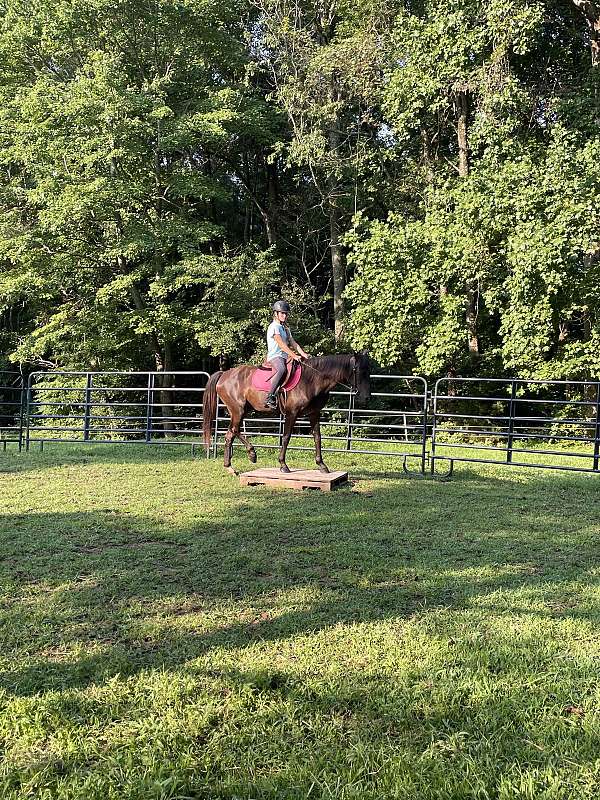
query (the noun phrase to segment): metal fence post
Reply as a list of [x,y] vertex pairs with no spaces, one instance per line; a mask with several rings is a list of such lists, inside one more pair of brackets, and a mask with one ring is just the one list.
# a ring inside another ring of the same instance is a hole
[[508,428],[507,445],[506,462],[511,464],[513,453],[514,427],[514,421],[515,403],[517,386],[514,378],[511,382],[511,395],[509,405],[509,415]]
[[93,377],[92,373],[88,372],[86,375],[86,381],[84,413],[83,436],[85,442],[89,441],[90,417],[90,406]]
[[30,411],[32,403],[32,395],[33,391],[32,384],[32,380],[36,374],[32,372],[29,376],[27,386],[26,413],[26,452],[28,452],[30,448]]
[[24,414],[24,410],[26,399],[26,390],[22,375],[21,376],[20,397],[19,421],[18,449],[21,453],[23,444],[23,432]]
[[595,425],[594,448],[593,470],[598,472],[600,449],[600,382],[596,382],[596,406]]
[[437,402],[438,388],[440,381],[445,379],[438,379],[435,384],[431,397],[432,407],[432,429],[430,447],[430,464],[431,474],[433,475],[435,471],[435,461],[436,457],[435,453],[436,447],[436,433],[437,411]]
[[146,414],[146,422],[145,439],[146,443],[150,443],[152,438],[153,410],[155,376],[154,373],[149,373],[148,376],[147,395]]
[[423,393],[423,416],[421,452],[421,470],[424,475],[426,469],[427,449],[427,438],[428,416],[428,408],[430,400],[430,394],[428,388],[427,381],[424,380]]
[[348,413],[347,433],[346,438],[346,450],[349,451],[351,450],[352,442],[352,436],[353,430],[352,426],[354,414],[355,402],[355,395],[351,390],[349,394]]

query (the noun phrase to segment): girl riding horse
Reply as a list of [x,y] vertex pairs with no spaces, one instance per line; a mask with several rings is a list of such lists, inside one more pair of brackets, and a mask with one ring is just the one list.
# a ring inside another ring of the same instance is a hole
[[284,300],[279,300],[273,304],[273,319],[267,331],[267,343],[268,347],[267,360],[273,368],[273,375],[271,379],[271,390],[266,399],[266,405],[275,411],[278,407],[277,394],[286,373],[286,355],[299,362],[301,357],[307,359],[311,356],[299,345],[295,342],[287,322],[290,311],[289,303]]
[[[338,384],[345,385],[355,394],[359,403],[367,403],[370,397],[370,367],[368,354],[364,353],[311,357],[301,348],[296,348],[306,357],[298,384],[281,399],[280,405],[285,418],[282,442],[278,458],[281,471],[285,473],[290,471],[285,460],[286,453],[294,424],[299,416],[307,416],[315,445],[315,460],[320,472],[330,472],[322,459],[320,424],[320,414],[327,401],[331,392]],[[204,393],[203,406],[203,435],[205,447],[210,447],[218,397],[230,413],[230,424],[225,436],[224,465],[229,472],[236,474],[231,464],[233,440],[237,437],[245,447],[250,461],[255,464],[257,458],[255,449],[240,429],[246,414],[255,411],[264,413],[271,410],[271,406],[267,405],[268,393],[255,388],[252,383],[252,375],[258,368],[251,365],[242,365],[223,372],[219,371],[211,375]],[[283,341],[286,346],[296,342]]]

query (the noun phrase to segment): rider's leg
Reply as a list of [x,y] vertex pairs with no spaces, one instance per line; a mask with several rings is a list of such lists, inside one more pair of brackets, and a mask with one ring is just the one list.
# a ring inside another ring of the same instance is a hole
[[270,381],[271,388],[266,400],[266,405],[274,409],[277,409],[277,392],[286,374],[286,360],[282,357],[276,357],[270,361],[273,368],[273,375]]

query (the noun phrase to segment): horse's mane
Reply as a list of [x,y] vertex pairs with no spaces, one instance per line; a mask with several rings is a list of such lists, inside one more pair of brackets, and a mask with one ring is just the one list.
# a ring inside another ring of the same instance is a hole
[[303,375],[307,383],[316,387],[322,375],[333,378],[338,382],[346,381],[351,371],[351,363],[352,355],[348,354],[331,355],[312,357],[308,360],[309,368],[303,371]]

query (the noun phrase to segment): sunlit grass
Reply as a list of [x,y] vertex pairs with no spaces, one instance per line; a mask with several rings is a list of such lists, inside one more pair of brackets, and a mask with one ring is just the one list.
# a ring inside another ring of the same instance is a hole
[[[599,666],[600,574],[598,476],[459,465],[451,483],[402,477],[400,460],[330,454],[328,463],[360,477],[349,488],[329,494],[242,488],[217,462],[192,457],[186,448],[50,446],[42,453],[0,453],[1,534],[0,793],[1,798],[137,798],[499,798],[596,798],[600,789]],[[308,467],[311,454],[295,452],[289,463]],[[261,450],[259,466],[275,463],[275,454]],[[243,450],[235,448],[237,465],[243,467]]]

